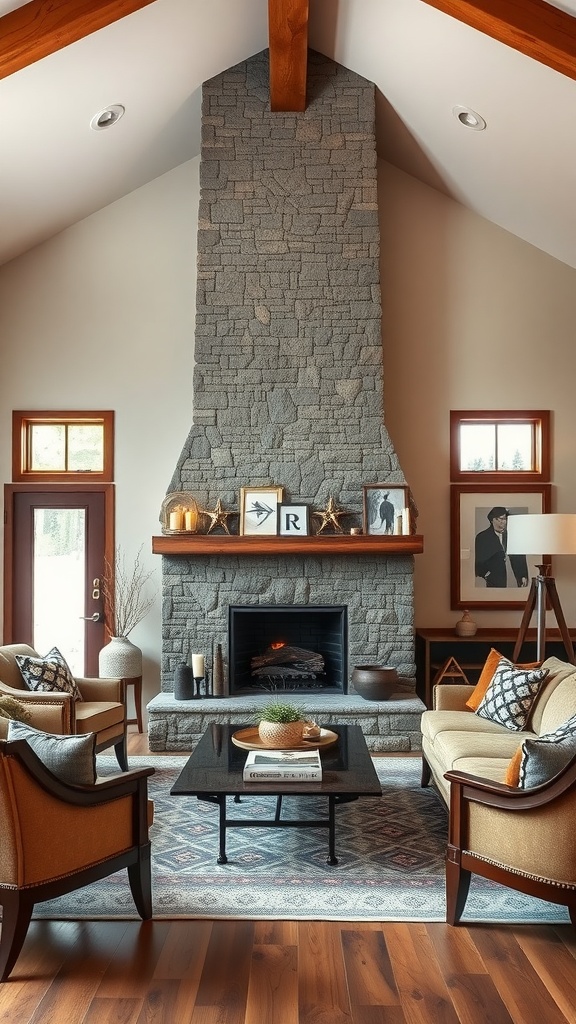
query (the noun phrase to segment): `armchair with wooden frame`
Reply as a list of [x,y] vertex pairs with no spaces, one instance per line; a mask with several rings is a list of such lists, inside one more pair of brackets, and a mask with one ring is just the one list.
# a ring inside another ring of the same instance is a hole
[[450,810],[446,873],[447,923],[454,925],[458,923],[465,906],[472,874],[477,874],[539,899],[567,906],[572,924],[576,927],[576,843],[574,837],[574,823],[576,819],[576,756],[564,769],[547,783],[527,789],[514,787],[458,771],[448,771],[444,777],[450,783]]
[[[70,694],[59,691],[46,692],[30,691],[26,687],[15,656],[20,655],[38,658],[38,653],[28,644],[11,644],[0,647],[0,693],[5,693],[22,702],[31,713],[30,725],[45,731],[61,734],[85,734],[93,731],[96,737],[96,753],[113,746],[120,768],[124,771],[128,770],[126,742],[127,718],[125,681],[120,678],[75,678],[82,697],[82,701],[75,701]],[[5,726],[0,719],[0,739],[5,735]]]
[[154,769],[144,768],[98,779],[94,785],[72,785],[62,782],[46,768],[25,740],[0,741],[0,903],[3,913],[0,937],[0,982],[5,981],[13,969],[23,945],[35,904],[73,891],[127,867],[129,885],[140,917],[148,920],[152,915],[150,851],[147,782]]

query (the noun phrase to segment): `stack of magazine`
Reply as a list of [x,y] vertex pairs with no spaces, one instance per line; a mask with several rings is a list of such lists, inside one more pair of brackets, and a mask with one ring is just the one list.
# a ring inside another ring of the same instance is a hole
[[285,781],[301,782],[306,781],[317,782],[322,780],[322,766],[318,749],[301,751],[297,750],[249,750],[243,771],[243,781],[248,782]]

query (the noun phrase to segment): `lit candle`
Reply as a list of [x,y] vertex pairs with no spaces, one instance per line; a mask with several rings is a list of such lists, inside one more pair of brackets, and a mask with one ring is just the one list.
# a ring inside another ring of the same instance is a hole
[[187,509],[184,514],[185,526],[186,531],[191,532],[195,532],[197,527],[197,511],[194,509]]
[[175,530],[183,530],[183,514],[181,509],[176,509],[171,511],[169,515],[169,525],[170,529]]
[[197,654],[192,654],[192,666],[193,674],[194,678],[203,678],[205,669],[205,660],[203,655]]

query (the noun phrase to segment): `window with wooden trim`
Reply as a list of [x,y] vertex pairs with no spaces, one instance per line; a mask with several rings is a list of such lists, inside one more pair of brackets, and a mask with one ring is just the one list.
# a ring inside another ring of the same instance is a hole
[[113,481],[114,411],[13,411],[13,482],[66,482]]
[[450,473],[452,482],[497,482],[548,481],[550,477],[550,411],[450,411]]

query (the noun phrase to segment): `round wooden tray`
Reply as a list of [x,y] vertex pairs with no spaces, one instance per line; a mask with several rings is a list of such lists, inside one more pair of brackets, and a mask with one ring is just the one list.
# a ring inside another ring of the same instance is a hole
[[[242,729],[233,734],[231,738],[233,743],[240,748],[248,750],[270,750],[271,748],[263,743],[260,739],[257,727],[251,727]],[[319,749],[327,747],[335,743],[339,738],[337,733],[323,728],[321,728],[319,738],[304,740],[299,744],[288,748],[292,750]]]

